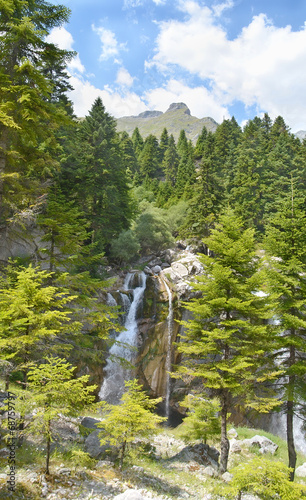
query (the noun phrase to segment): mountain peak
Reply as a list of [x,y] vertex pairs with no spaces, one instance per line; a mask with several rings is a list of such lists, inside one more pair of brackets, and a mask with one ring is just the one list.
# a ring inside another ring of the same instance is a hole
[[173,103],[171,104],[166,112],[166,113],[171,111],[176,110],[183,109],[185,114],[189,115],[191,114],[189,109],[185,103],[179,102],[181,103]]

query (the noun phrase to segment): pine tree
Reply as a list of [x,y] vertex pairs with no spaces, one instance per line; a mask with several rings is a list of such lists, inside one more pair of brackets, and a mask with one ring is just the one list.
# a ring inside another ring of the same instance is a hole
[[165,173],[166,178],[166,182],[170,182],[173,187],[175,184],[177,176],[177,172],[179,161],[179,159],[173,135],[171,134],[169,138],[167,148],[164,155],[162,166]]
[[159,159],[160,163],[163,161],[165,153],[168,147],[169,143],[169,137],[168,132],[166,128],[164,128],[160,138],[159,145],[159,150],[160,154]]
[[[0,6],[0,136],[0,222],[5,222],[8,216],[28,207],[43,190],[41,180],[51,177],[58,166],[56,131],[59,126],[67,121],[66,107],[61,99],[62,94],[69,85],[65,66],[74,53],[59,49],[53,44],[46,42],[45,38],[52,28],[68,21],[70,11],[61,5],[53,6],[43,0],[5,0]],[[50,71],[51,66],[58,70]]]
[[[182,340],[178,345],[178,351],[183,354],[182,366],[178,367],[177,377],[195,377],[203,380],[204,387],[219,399],[221,419],[221,444],[220,471],[224,472],[227,468],[229,445],[227,437],[227,419],[234,396],[246,404],[255,400],[260,407],[260,399],[255,395],[261,375],[263,380],[269,377],[269,373],[263,374],[263,365],[265,361],[265,354],[271,347],[267,333],[267,327],[262,321],[267,317],[266,300],[254,293],[260,289],[261,281],[255,251],[254,233],[252,229],[243,230],[243,221],[230,212],[220,217],[220,222],[204,242],[213,253],[214,257],[201,256],[205,274],[197,279],[193,289],[202,295],[185,304],[186,309],[192,312],[192,319],[188,322],[183,322],[185,329]],[[273,405],[269,406],[268,399],[264,399],[262,410],[269,411]]]
[[97,251],[108,249],[111,241],[123,230],[128,229],[133,212],[133,207],[131,202],[126,167],[123,160],[118,136],[115,126],[115,121],[105,110],[101,98],[97,98],[94,103],[88,115],[82,123],[77,137],[74,178],[71,180],[72,188],[71,197],[74,192],[79,204],[90,223],[90,228],[93,233],[92,240],[98,243]]
[[286,416],[287,441],[289,461],[289,467],[293,469],[290,480],[293,480],[296,463],[296,455],[294,439],[294,414],[305,407],[306,343],[306,322],[305,318],[306,304],[306,282],[305,277],[306,269],[305,202],[305,198],[295,195],[292,181],[292,192],[280,203],[278,212],[272,216],[268,227],[265,245],[270,256],[269,265],[267,269],[270,293],[275,297],[275,314],[279,321],[277,341],[274,346],[274,356],[279,353],[281,365],[285,372],[280,382],[284,392],[282,398],[284,402],[283,410]]
[[53,423],[62,419],[63,415],[72,417],[78,415],[81,409],[93,403],[95,398],[91,393],[97,388],[93,385],[87,385],[89,379],[89,375],[87,375],[75,378],[74,373],[76,368],[71,366],[68,362],[57,357],[46,357],[39,366],[32,365],[28,373],[28,390],[21,394],[17,403],[16,408],[20,410],[22,415],[27,409],[27,413],[31,413],[31,420],[26,432],[35,433],[43,437],[46,443],[46,465],[45,472],[49,475],[50,453],[50,448],[55,432],[53,428]]
[[159,155],[160,157],[158,142],[154,135],[151,134],[145,139],[143,148],[140,154],[138,159],[140,167],[140,174],[143,180],[147,177],[151,179],[157,176],[159,172]]
[[[71,318],[72,311],[68,307],[75,297],[68,294],[66,289],[48,285],[51,273],[30,266],[13,272],[7,277],[7,282],[2,285],[0,289],[0,338],[1,358],[13,361],[15,370],[22,370],[24,374],[23,384],[27,383],[28,364],[34,360],[38,359],[52,349],[56,349],[54,342],[56,336],[63,332],[67,334],[81,328],[80,324]],[[64,344],[60,348],[65,349]]]
[[105,403],[102,407],[108,412],[102,423],[97,425],[103,429],[99,434],[101,444],[109,443],[110,445],[120,446],[120,468],[122,468],[127,446],[138,437],[148,437],[155,433],[157,429],[157,425],[166,419],[157,415],[153,411],[162,398],[152,399],[142,390],[142,386],[135,379],[124,383],[127,390],[123,395],[119,405],[110,405]]

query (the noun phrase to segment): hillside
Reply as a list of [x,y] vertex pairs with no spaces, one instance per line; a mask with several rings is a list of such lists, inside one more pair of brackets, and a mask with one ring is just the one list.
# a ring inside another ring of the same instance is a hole
[[188,107],[183,103],[172,103],[165,113],[158,111],[147,111],[136,116],[130,116],[117,119],[117,129],[119,132],[126,131],[130,136],[137,126],[141,135],[145,137],[152,134],[159,138],[164,128],[167,128],[169,134],[173,134],[176,141],[178,139],[180,131],[184,128],[187,138],[194,142],[196,141],[204,126],[210,131],[215,132],[218,124],[214,119],[207,117],[199,119],[191,115]]

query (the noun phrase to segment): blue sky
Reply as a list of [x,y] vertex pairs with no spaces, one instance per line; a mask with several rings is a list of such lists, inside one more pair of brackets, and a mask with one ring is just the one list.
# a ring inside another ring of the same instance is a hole
[[61,47],[77,51],[77,55],[68,67],[74,91],[70,94],[77,116],[86,116],[97,95],[101,96],[107,111],[115,117],[136,115],[148,109],[166,111],[172,102],[185,102],[193,115],[199,118],[210,116],[220,123],[223,119],[234,116],[240,124],[253,117],[268,112],[272,119],[281,114],[293,132],[306,128],[306,0],[61,0],[52,3],[62,3],[72,10],[69,24],[51,31],[49,38]]

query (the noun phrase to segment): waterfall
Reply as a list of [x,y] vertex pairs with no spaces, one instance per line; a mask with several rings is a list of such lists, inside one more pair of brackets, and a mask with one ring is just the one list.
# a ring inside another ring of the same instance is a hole
[[168,333],[167,338],[167,353],[165,366],[166,374],[166,383],[165,406],[165,416],[167,417],[167,421],[169,422],[170,412],[170,404],[171,384],[171,380],[170,375],[172,360],[172,345],[173,323],[173,315],[172,294],[171,290],[165,280],[163,280],[168,296],[169,306],[167,320]]
[[[124,381],[131,379],[132,371],[130,364],[133,362],[135,349],[137,346],[137,310],[142,301],[144,292],[146,285],[146,275],[142,272],[140,273],[128,273],[125,280],[124,286],[124,290],[128,290],[132,289],[133,298],[128,311],[125,322],[125,329],[120,333],[115,342],[110,349],[108,358],[105,369],[105,377],[99,393],[99,398],[113,404],[118,403],[124,391]],[[121,295],[126,297],[123,302],[125,308],[127,305],[126,294]]]

